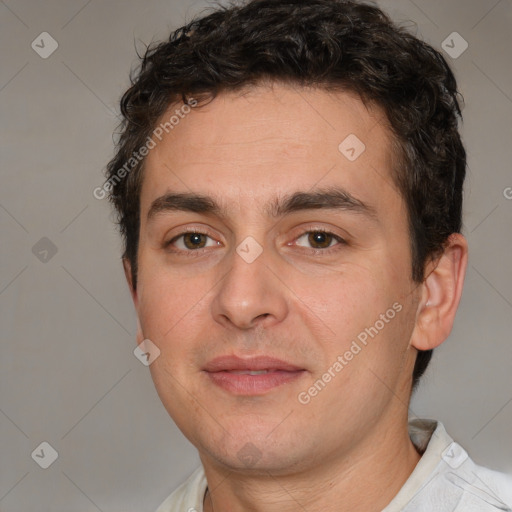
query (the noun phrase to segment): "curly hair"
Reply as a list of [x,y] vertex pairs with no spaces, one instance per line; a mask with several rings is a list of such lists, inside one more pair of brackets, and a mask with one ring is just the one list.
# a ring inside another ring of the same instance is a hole
[[[137,254],[140,224],[140,195],[145,159],[132,157],[148,141],[158,121],[171,105],[180,102],[188,106],[191,97],[211,100],[224,91],[235,91],[267,81],[354,92],[366,103],[376,105],[385,111],[397,155],[392,177],[407,206],[412,261],[411,278],[418,283],[423,282],[425,265],[441,253],[450,234],[461,231],[463,186],[466,166],[466,154],[458,130],[461,114],[455,77],[440,52],[396,24],[379,7],[350,0],[254,0],[222,7],[197,17],[171,34],[168,41],[149,46],[120,103],[123,119],[114,157],[107,166],[105,189],[115,209],[124,244],[123,258],[131,263],[133,288],[137,282]],[[418,351],[413,374],[413,390],[427,367],[433,350]]]

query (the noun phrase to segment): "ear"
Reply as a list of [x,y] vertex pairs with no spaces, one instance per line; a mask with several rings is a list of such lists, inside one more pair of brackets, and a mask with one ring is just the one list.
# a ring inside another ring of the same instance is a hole
[[127,258],[123,258],[123,265],[125,276],[127,281],[134,306],[136,311],[137,319],[137,325],[136,340],[137,346],[145,339],[143,334],[141,325],[140,323],[138,309],[139,307],[137,290],[134,289],[132,279],[131,264]]
[[411,339],[411,345],[417,349],[422,351],[435,348],[445,341],[451,332],[458,306],[461,298],[468,257],[468,248],[466,239],[460,234],[454,233],[449,238],[442,255],[434,262],[427,266],[427,276],[421,286],[422,290],[416,317],[416,324]]
[[135,308],[137,309],[138,305],[138,300],[137,293],[133,285],[132,278],[131,263],[127,258],[123,258],[122,261],[125,275],[129,288]]

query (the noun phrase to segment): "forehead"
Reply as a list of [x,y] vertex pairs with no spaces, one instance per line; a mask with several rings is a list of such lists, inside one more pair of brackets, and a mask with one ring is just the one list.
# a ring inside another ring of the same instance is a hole
[[[270,197],[298,190],[306,191],[316,186],[341,186],[350,191],[356,189],[364,202],[370,199],[379,203],[385,194],[397,194],[391,176],[392,163],[391,138],[384,113],[378,107],[365,105],[356,94],[342,91],[330,92],[323,89],[275,84],[255,87],[239,92],[221,93],[208,104],[185,112],[179,104],[172,105],[161,119],[161,126],[175,114],[174,124],[168,125],[160,139],[153,137],[156,145],[146,158],[141,198],[141,211],[146,213],[155,198],[169,191],[192,192],[215,196],[223,205],[236,211],[269,202]],[[372,194],[372,185],[380,190],[380,194]]]

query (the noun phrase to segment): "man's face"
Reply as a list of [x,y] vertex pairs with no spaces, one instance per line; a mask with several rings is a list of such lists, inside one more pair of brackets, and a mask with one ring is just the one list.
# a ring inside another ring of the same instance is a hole
[[[391,141],[380,109],[367,109],[355,95],[275,85],[273,89],[260,86],[242,94],[221,94],[210,104],[189,113],[153,148],[147,158],[141,197],[141,217],[137,291],[134,299],[141,327],[138,342],[149,338],[162,352],[149,367],[159,396],[177,425],[198,449],[203,460],[241,470],[249,466],[279,473],[322,464],[332,457],[348,457],[351,451],[372,443],[388,429],[406,420],[409,388],[415,352],[408,344],[415,322],[417,295],[411,276],[410,244],[405,204],[393,183]],[[169,194],[199,195],[210,199],[219,209],[205,208],[205,202],[163,197]]]

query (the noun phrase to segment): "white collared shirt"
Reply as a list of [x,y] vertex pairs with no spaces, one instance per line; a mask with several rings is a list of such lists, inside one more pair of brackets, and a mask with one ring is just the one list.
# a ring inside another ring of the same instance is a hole
[[[409,434],[412,442],[423,455],[413,471],[398,493],[382,512],[495,512],[499,511],[512,512],[512,475],[497,472],[475,464],[464,449],[448,435],[442,423],[431,420],[414,419],[409,421]],[[159,506],[156,512],[203,512],[203,502],[207,487],[207,483],[204,471],[201,466]]]

